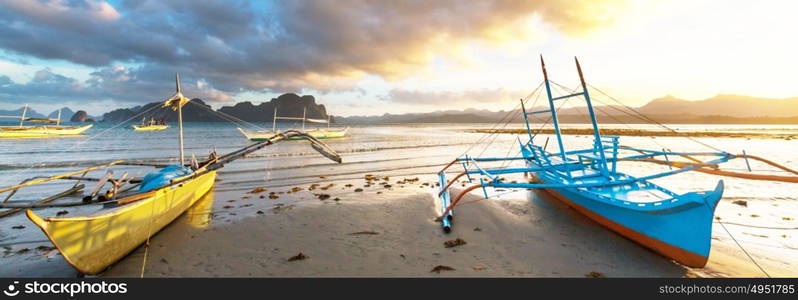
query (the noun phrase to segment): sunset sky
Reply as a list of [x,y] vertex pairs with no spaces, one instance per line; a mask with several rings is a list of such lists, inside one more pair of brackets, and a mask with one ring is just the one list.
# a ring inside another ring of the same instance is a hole
[[27,103],[43,114],[64,106],[98,115],[112,109],[157,101],[173,94],[173,73],[180,72],[186,96],[199,97],[216,107],[240,101],[262,102],[285,92],[314,95],[335,115],[372,115],[468,108],[510,109],[542,80],[538,56],[544,54],[551,79],[572,85],[577,79],[572,57],[579,56],[587,81],[634,107],[666,95],[696,100],[719,94],[738,94],[775,98],[798,97],[797,1],[398,1],[339,0],[333,1],[239,1],[147,0],[119,1],[79,0],[0,0],[0,109],[15,109]]

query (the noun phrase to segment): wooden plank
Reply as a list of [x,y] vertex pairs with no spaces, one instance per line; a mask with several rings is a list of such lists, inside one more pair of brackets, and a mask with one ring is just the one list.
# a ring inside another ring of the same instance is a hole
[[117,204],[120,205],[126,204],[142,200],[156,195],[157,189],[152,191],[138,194],[129,196],[121,199],[117,201]]

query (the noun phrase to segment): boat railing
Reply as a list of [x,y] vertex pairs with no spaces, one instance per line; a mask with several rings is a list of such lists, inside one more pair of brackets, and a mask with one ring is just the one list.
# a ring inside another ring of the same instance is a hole
[[617,162],[619,146],[619,136],[601,136],[601,142],[603,147],[602,147],[606,154],[611,154],[611,159],[609,160],[611,164],[611,173],[615,173],[617,169]]
[[535,145],[531,145],[532,155],[533,153],[533,158],[538,165],[541,166],[550,166],[552,165],[551,160],[545,151],[540,147]]

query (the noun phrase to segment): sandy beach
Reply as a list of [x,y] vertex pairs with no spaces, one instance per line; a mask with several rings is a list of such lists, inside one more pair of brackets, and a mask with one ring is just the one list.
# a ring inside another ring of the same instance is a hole
[[[152,239],[145,276],[185,277],[198,276],[339,276],[348,277],[489,276],[580,277],[593,272],[615,277],[622,276],[686,276],[686,270],[571,213],[562,213],[561,209],[543,200],[524,203],[513,201],[480,201],[457,210],[457,228],[451,233],[446,235],[434,221],[432,193],[415,188],[395,188],[384,196],[376,194],[385,188],[380,187],[362,192],[334,193],[340,201],[327,200],[295,206],[274,206],[269,199],[237,200],[234,207],[217,211],[210,222],[219,224],[203,229],[191,228],[190,222],[177,222]],[[123,277],[139,276],[144,253],[142,247],[102,276]],[[465,240],[465,245],[446,248],[444,242],[458,238]],[[440,265],[454,268],[440,273],[431,271]],[[288,261],[300,253],[308,257],[302,260]],[[217,199],[228,199],[224,195],[216,194]]]
[[[144,276],[149,277],[307,277],[431,277],[444,276],[467,277],[755,277],[765,276],[729,241],[715,240],[709,265],[703,269],[689,269],[668,260],[600,226],[558,202],[544,192],[519,192],[531,199],[505,199],[472,202],[457,209],[454,232],[446,235],[435,222],[432,188],[406,185],[367,188],[362,192],[353,191],[364,182],[335,182],[334,196],[326,200],[306,200],[302,203],[282,204],[315,197],[311,191],[294,192],[290,200],[277,201],[255,195],[230,192],[214,194],[213,211],[203,211],[201,204],[152,239]],[[101,276],[135,277],[140,275],[144,254],[143,246]],[[778,263],[763,262],[771,276],[797,276],[798,272],[782,268]],[[448,248],[443,243],[460,238],[465,245]],[[432,271],[438,266],[446,266],[453,270]],[[290,260],[301,253],[306,259]],[[470,195],[467,201],[479,200],[478,196]]]
[[[616,234],[567,207],[543,191],[511,190],[495,199],[483,200],[481,190],[473,191],[455,211],[454,231],[446,235],[435,221],[435,174],[452,156],[465,150],[480,134],[435,127],[353,128],[353,139],[331,140],[331,145],[345,154],[341,166],[307,150],[303,143],[288,143],[226,166],[220,173],[213,191],[151,239],[149,250],[142,246],[98,276],[139,278],[144,264],[144,277],[613,277],[762,277],[766,276],[737,245],[736,239],[770,276],[798,276],[798,243],[796,239],[798,204],[788,183],[753,183],[725,177],[728,189],[716,212],[709,263],[702,269],[688,269]],[[79,275],[23,213],[4,219],[0,232],[2,248],[0,277],[74,277]],[[683,192],[711,188],[718,179],[704,174],[689,174],[660,183]],[[769,139],[759,143],[755,153],[768,153],[778,161],[793,163],[788,152],[773,150],[793,141]],[[517,143],[513,135],[500,135],[485,155],[503,155]],[[730,149],[742,139],[714,139],[712,142]],[[39,209],[44,216],[55,216],[62,208]],[[644,144],[652,139],[628,137],[630,144]],[[662,166],[640,165],[639,172],[652,172]],[[448,249],[443,243],[460,239],[465,243]],[[91,213],[70,207],[67,216]],[[231,147],[246,142],[231,134]],[[574,135],[572,143],[587,143],[589,139]],[[660,142],[674,144],[676,137],[664,137]],[[453,194],[463,188],[463,183],[453,185]],[[368,182],[366,174],[380,179]],[[731,167],[744,168],[743,162]]]

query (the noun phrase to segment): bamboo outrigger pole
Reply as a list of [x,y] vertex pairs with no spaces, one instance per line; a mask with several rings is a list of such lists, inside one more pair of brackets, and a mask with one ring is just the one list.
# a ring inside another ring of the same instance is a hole
[[86,186],[83,184],[78,184],[67,190],[58,194],[51,196],[41,200],[35,202],[29,205],[18,207],[14,207],[7,205],[3,204],[3,208],[10,208],[10,209],[0,212],[0,218],[12,215],[20,211],[25,208],[40,206],[64,197],[75,193],[83,189]]
[[110,163],[98,166],[88,168],[76,171],[66,173],[50,177],[29,181],[24,183],[9,187],[0,189],[0,194],[11,190],[15,190],[23,187],[28,186],[39,184],[45,182],[64,178],[95,170],[104,168],[123,163],[125,161],[119,160]]

